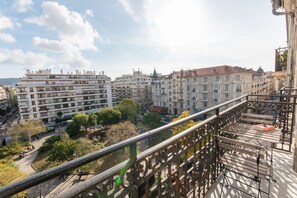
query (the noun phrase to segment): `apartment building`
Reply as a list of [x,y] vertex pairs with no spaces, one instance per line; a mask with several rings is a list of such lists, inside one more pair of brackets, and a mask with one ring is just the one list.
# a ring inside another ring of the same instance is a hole
[[116,90],[118,99],[119,101],[125,98],[130,98],[134,100],[140,105],[141,109],[146,108],[147,108],[152,104],[151,87],[152,78],[150,75],[144,74],[139,70],[137,71],[133,70],[133,74],[126,74],[116,78],[114,81],[114,86]]
[[1,118],[3,113],[1,112],[6,112],[7,107],[8,103],[7,97],[6,90],[4,86],[0,85],[0,116]]
[[263,72],[256,72],[250,69],[246,69],[239,67],[235,67],[225,65],[199,69],[175,71],[168,75],[161,76],[153,80],[152,85],[152,98],[154,107],[159,107],[159,109],[165,108],[169,114],[179,114],[185,111],[190,111],[190,113],[195,113],[219,104],[235,98],[245,94],[263,94],[274,90],[273,81],[271,78],[267,78]]
[[52,74],[50,69],[45,70],[39,70],[34,72],[28,70],[24,77],[20,79],[20,83],[16,86],[17,92],[17,96],[19,103],[19,109],[21,120],[34,119],[39,119],[48,124],[54,124],[58,112],[62,112],[64,117],[69,117],[78,112],[87,112],[85,113],[94,112],[105,107],[112,107],[116,102],[116,97],[114,91],[112,90],[110,77],[106,76],[103,71],[98,74],[92,71],[79,72],[77,69],[75,73],[70,73],[64,74],[62,69],[60,74]]

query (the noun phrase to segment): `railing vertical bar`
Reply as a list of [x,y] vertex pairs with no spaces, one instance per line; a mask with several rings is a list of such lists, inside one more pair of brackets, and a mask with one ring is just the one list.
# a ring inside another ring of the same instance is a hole
[[290,137],[289,146],[289,150],[291,153],[291,148],[292,144],[293,134],[295,122],[295,118],[296,102],[296,97],[294,97],[293,100],[293,111],[291,121]]

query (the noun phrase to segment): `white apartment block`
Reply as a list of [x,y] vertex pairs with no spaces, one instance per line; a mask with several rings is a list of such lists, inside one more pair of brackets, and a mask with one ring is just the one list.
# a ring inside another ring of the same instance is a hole
[[77,70],[75,73],[70,73],[64,74],[62,70],[60,74],[52,74],[50,70],[40,70],[33,72],[27,70],[25,77],[21,78],[19,85],[16,85],[20,116],[22,120],[35,119],[39,119],[48,124],[54,124],[58,112],[62,112],[64,117],[69,117],[78,112],[95,112],[100,109],[106,107],[112,107],[116,102],[115,94],[111,87],[111,79],[102,72],[97,75],[94,71],[84,71],[83,73]]
[[118,99],[119,101],[125,98],[130,98],[134,100],[139,104],[141,108],[147,108],[152,104],[151,87],[152,78],[150,75],[144,74],[140,71],[134,71],[133,69],[133,74],[126,74],[116,78],[114,81],[114,86],[116,90]]
[[152,87],[152,94],[153,106],[156,107],[166,109],[168,114],[180,114],[184,111],[188,111],[192,114],[235,98],[245,94],[267,94],[270,92],[274,91],[274,87],[272,77],[271,78],[257,72],[237,67],[227,66],[221,66],[189,70],[183,70],[171,73],[170,75],[164,75],[153,80]]
[[2,110],[6,111],[6,110],[8,103],[6,90],[4,86],[0,85],[0,110]]

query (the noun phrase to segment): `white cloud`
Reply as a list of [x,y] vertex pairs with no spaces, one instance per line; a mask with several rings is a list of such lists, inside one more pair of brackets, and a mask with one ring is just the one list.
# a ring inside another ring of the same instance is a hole
[[13,43],[17,40],[10,34],[6,33],[1,33],[0,31],[0,40],[1,40],[7,43]]
[[33,1],[31,0],[16,0],[14,4],[14,7],[19,13],[26,12],[31,9],[32,9],[33,3]]
[[14,25],[13,21],[9,18],[0,14],[0,30],[8,29],[12,29],[14,26]]
[[139,19],[132,8],[130,0],[119,0],[119,2],[123,7],[125,11],[133,20],[138,21]]
[[13,50],[4,49],[0,49],[0,65],[11,66],[17,66],[36,67],[42,67],[53,62],[53,60],[44,54],[40,53],[34,53],[29,51],[25,52],[19,49]]
[[87,10],[86,11],[86,15],[92,17],[94,16],[94,11],[89,9]]
[[34,37],[32,41],[35,46],[54,52],[63,53],[63,61],[67,62],[70,66],[88,66],[89,62],[82,54],[82,50],[98,50],[94,43],[96,39],[100,39],[100,35],[98,33],[88,21],[84,20],[82,16],[78,13],[70,10],[66,7],[56,2],[42,2],[43,15],[37,17],[33,17],[25,19],[26,22],[36,24],[40,26],[43,26],[57,33],[60,40],[51,40],[44,38]]
[[0,14],[0,40],[4,41],[2,42],[10,43],[14,43],[16,40],[11,34],[3,32],[1,32],[8,29],[12,29],[16,26],[18,26],[19,25],[15,23],[9,18]]

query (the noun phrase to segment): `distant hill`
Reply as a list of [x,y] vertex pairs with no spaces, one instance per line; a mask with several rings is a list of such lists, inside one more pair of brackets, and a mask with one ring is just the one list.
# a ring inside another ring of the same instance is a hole
[[19,78],[0,78],[0,85],[13,86],[15,86],[15,84],[19,83]]

